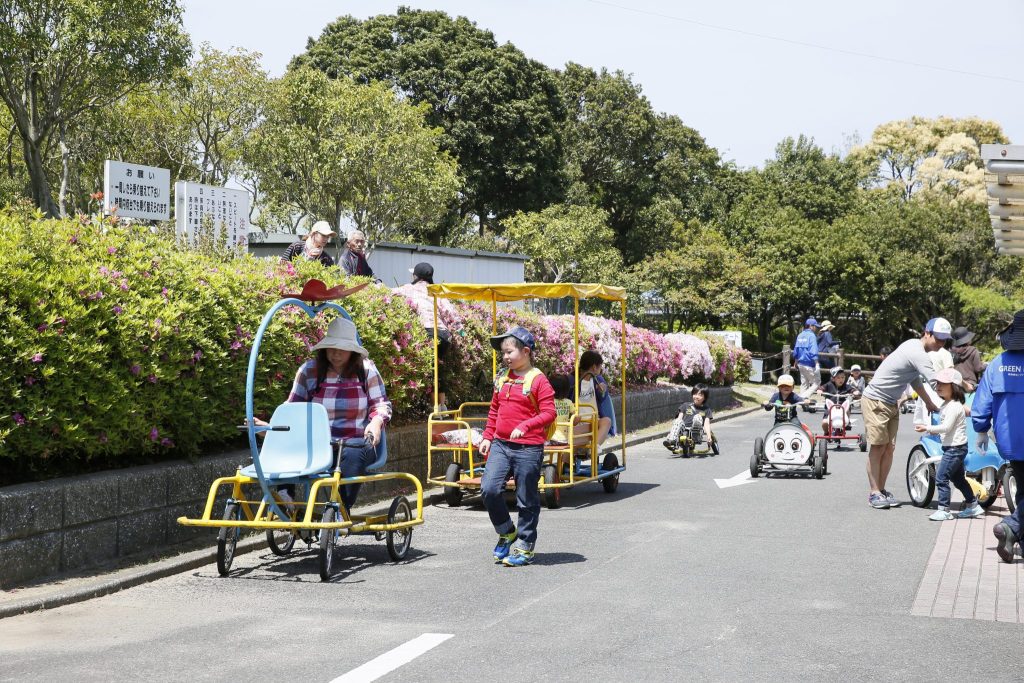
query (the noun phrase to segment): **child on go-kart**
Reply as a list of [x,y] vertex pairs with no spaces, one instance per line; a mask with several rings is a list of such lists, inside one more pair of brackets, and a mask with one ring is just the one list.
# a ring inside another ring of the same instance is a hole
[[675,452],[679,445],[679,437],[684,426],[702,432],[707,443],[712,443],[712,433],[711,424],[713,417],[712,411],[707,402],[709,390],[705,384],[696,384],[691,391],[691,401],[681,404],[678,414],[663,444],[668,450]]
[[[767,411],[773,410],[778,405],[800,405],[806,400],[794,391],[794,378],[788,374],[782,374],[777,381],[777,390],[768,401],[762,403],[762,407]],[[795,415],[789,419],[795,423],[800,424],[799,420]],[[779,420],[779,414],[776,412],[776,419]]]
[[[860,396],[860,392],[849,382],[844,369],[840,365],[830,369],[831,380],[822,387],[818,388],[817,394],[831,395],[830,397],[833,402],[839,401],[844,413],[844,423],[846,431],[851,428],[850,415],[852,400]],[[823,432],[828,433],[829,427],[830,411],[826,409],[822,422]]]

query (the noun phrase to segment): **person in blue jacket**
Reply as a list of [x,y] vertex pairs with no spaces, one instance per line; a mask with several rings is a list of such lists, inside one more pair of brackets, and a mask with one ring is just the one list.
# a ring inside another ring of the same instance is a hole
[[1014,558],[1014,546],[1022,537],[1021,528],[1024,517],[1024,489],[1021,485],[1024,481],[1024,309],[1015,313],[1012,323],[997,334],[1004,351],[989,364],[978,385],[971,411],[971,417],[977,436],[977,448],[983,452],[987,447],[990,428],[994,430],[994,437],[1002,457],[1008,460],[1018,484],[1015,513],[1002,519],[992,530],[999,542],[996,550],[1003,562],[1012,563]]
[[813,403],[813,397],[820,384],[820,372],[817,333],[820,324],[815,318],[811,317],[805,321],[805,329],[797,336],[793,350],[793,358],[799,371],[801,379],[800,396],[809,403]]

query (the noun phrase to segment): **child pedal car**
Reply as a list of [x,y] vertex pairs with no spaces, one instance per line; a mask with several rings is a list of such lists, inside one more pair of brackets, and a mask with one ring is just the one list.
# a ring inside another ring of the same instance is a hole
[[785,472],[810,471],[816,479],[821,479],[827,471],[827,453],[825,441],[819,441],[815,449],[815,436],[808,427],[799,421],[796,408],[805,400],[793,391],[793,376],[783,374],[778,381],[778,391],[763,406],[765,410],[774,410],[774,424],[765,436],[756,438],[750,462],[750,476],[756,478],[763,472]]

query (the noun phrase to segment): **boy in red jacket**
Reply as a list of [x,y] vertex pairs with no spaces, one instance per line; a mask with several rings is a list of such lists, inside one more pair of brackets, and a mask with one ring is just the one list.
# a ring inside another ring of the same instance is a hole
[[[478,450],[488,458],[481,484],[483,501],[499,539],[493,553],[495,561],[508,566],[526,566],[533,560],[541,504],[538,485],[548,427],[556,418],[553,388],[545,376],[532,366],[532,356],[535,350],[535,339],[527,329],[517,326],[502,335],[491,337],[491,346],[501,353],[508,373],[497,377],[486,427]],[[503,487],[511,474],[515,479],[519,526],[518,532],[512,521],[503,497]]]

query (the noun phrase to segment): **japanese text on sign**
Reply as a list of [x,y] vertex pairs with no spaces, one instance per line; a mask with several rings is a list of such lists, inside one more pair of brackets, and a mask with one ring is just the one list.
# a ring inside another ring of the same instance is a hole
[[170,170],[114,160],[105,160],[104,172],[103,209],[105,214],[116,213],[120,217],[150,220],[168,220],[170,215]]
[[250,227],[249,220],[250,195],[246,191],[183,181],[178,181],[175,185],[175,207],[176,229],[179,234],[186,235],[190,243],[194,243],[197,234],[202,231],[204,224],[208,221],[217,242],[228,247],[246,246]]

